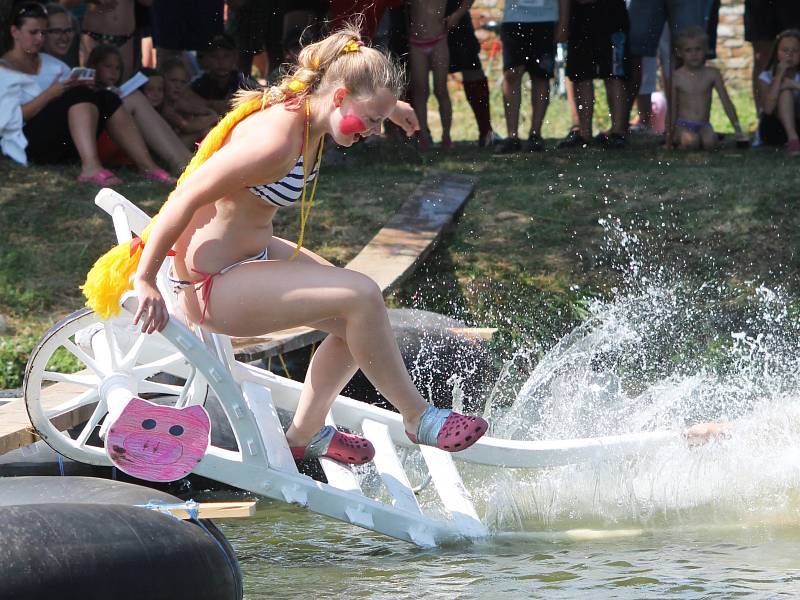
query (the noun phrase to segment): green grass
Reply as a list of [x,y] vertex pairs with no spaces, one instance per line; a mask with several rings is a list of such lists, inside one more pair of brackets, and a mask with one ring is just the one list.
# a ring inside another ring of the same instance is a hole
[[[390,304],[431,309],[460,317],[471,323],[500,328],[499,344],[504,351],[537,339],[545,346],[584,316],[587,298],[609,294],[621,275],[607,259],[600,217],[620,218],[625,227],[656,243],[659,250],[651,259],[668,264],[682,263],[702,280],[723,278],[735,284],[753,280],[782,283],[792,292],[798,292],[798,257],[800,253],[797,164],[772,148],[737,151],[728,144],[715,155],[667,153],[652,140],[636,139],[629,150],[611,153],[598,150],[497,156],[474,147],[474,121],[456,95],[456,139],[465,140],[451,154],[419,157],[411,148],[384,143],[353,148],[337,166],[324,166],[306,244],[341,266],[351,259],[408,196],[418,181],[433,169],[474,175],[478,186],[459,223],[408,284],[390,298]],[[62,316],[83,306],[78,287],[94,259],[114,242],[110,219],[93,204],[94,189],[75,183],[77,168],[23,168],[3,159],[0,168],[0,296],[0,312],[9,318],[11,334],[0,337],[0,388],[19,386],[27,356],[43,332]],[[121,172],[126,182],[118,190],[153,215],[169,190],[138,180],[133,172]],[[561,137],[568,127],[566,109],[559,100],[552,102],[546,135]],[[282,210],[275,222],[276,235],[296,240],[298,211]],[[745,123],[746,94],[733,94]],[[721,120],[717,109],[712,120]]]

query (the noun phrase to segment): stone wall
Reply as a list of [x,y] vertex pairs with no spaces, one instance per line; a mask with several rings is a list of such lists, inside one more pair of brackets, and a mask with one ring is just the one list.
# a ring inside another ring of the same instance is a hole
[[[752,62],[752,48],[750,44],[744,41],[744,24],[743,20],[744,6],[744,0],[721,0],[721,6],[719,16],[717,47],[717,59],[716,63],[723,71],[726,81],[740,83],[746,86],[749,81]],[[495,21],[499,23],[502,19],[504,0],[476,0],[472,9],[472,15],[478,37],[483,40],[489,38],[492,34],[479,29],[480,25],[490,21]]]

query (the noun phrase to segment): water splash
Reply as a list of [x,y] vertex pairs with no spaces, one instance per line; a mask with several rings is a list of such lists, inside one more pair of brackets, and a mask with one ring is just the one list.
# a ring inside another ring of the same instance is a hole
[[796,316],[797,301],[785,290],[754,282],[739,282],[719,274],[707,259],[702,269],[690,268],[687,262],[669,260],[611,218],[601,221],[607,232],[601,260],[621,274],[621,283],[610,299],[591,302],[588,320],[556,343],[532,369],[510,408],[491,406],[494,436],[518,439],[565,439],[667,429],[680,430],[692,423],[709,420],[737,421],[731,438],[692,448],[681,442],[626,461],[601,462],[535,471],[518,470],[494,475],[482,485],[487,520],[499,531],[566,527],[639,525],[658,526],[687,520],[694,523],[754,519],[758,522],[796,520],[800,514],[800,325]]

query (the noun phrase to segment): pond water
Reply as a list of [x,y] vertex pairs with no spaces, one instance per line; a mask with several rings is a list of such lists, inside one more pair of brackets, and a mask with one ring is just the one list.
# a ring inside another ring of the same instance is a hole
[[[682,266],[635,258],[658,255],[641,249],[639,240],[612,223],[608,225],[609,253],[618,259],[625,283],[611,300],[591,302],[585,322],[549,348],[526,347],[507,364],[489,398],[486,410],[495,436],[519,439],[564,439],[666,429],[677,430],[706,419],[732,422],[731,434],[694,446],[682,439],[629,456],[611,456],[588,463],[536,470],[507,470],[465,465],[461,469],[464,482],[492,536],[479,542],[425,550],[310,514],[302,509],[267,501],[260,503],[258,518],[223,522],[223,529],[235,547],[243,569],[247,599],[311,597],[430,598],[664,598],[800,598],[800,352],[800,327],[796,300],[783,290],[756,283],[698,282]],[[370,466],[362,470],[362,484],[368,494],[380,494]],[[433,490],[424,489],[419,497],[422,507],[437,505]],[[424,477],[420,461],[411,455],[412,481]],[[521,382],[513,375],[524,369]]]

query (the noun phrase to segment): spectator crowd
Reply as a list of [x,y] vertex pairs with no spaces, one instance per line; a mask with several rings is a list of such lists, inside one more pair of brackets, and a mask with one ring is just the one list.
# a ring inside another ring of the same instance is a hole
[[[457,72],[476,121],[479,146],[498,153],[541,152],[547,148],[541,132],[548,108],[553,79],[560,76],[570,107],[572,126],[557,148],[626,148],[632,134],[654,134],[669,148],[711,150],[721,143],[710,123],[712,96],[716,93],[735,132],[736,143],[782,146],[790,156],[800,155],[800,0],[744,0],[745,38],[753,47],[752,97],[759,119],[756,132],[743,131],[726,88],[724,73],[706,63],[714,57],[720,0],[505,0],[502,23],[496,28],[502,47],[503,76],[501,81],[506,137],[499,136],[491,121],[489,85],[470,10],[473,0],[75,0],[46,4],[0,0],[4,39],[0,48],[0,149],[20,164],[80,162],[80,181],[107,187],[120,181],[111,169],[130,166],[145,178],[171,185],[198,143],[228,109],[233,94],[239,89],[270,85],[301,48],[347,22],[358,22],[363,38],[387,49],[407,69],[408,95],[421,127],[414,142],[421,153],[434,145],[428,126],[428,98],[434,94],[441,122],[441,151],[453,147],[450,75]],[[610,129],[594,133],[595,80],[602,80],[610,117]],[[519,138],[523,74],[530,77],[530,130]]]

